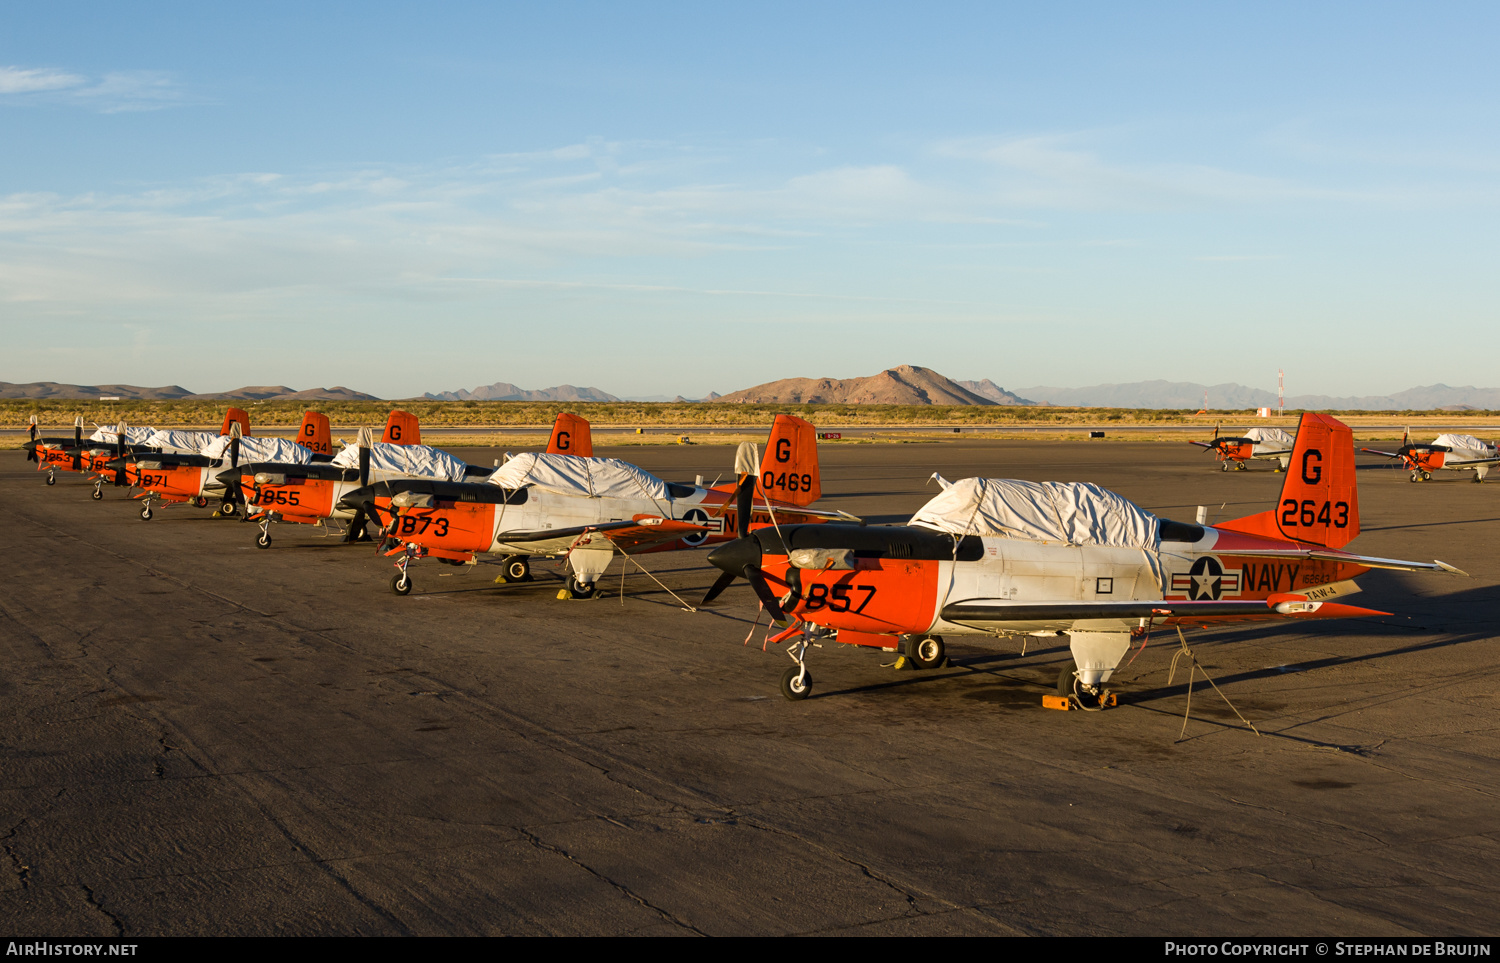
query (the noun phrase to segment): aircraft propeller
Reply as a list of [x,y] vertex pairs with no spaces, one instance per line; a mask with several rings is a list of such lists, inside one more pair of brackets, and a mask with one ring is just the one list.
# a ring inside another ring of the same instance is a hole
[[[368,538],[367,523],[373,514],[378,525],[378,516],[374,511],[373,497],[359,503],[343,539],[346,544]],[[373,434],[370,428],[364,427],[359,430],[356,443],[358,447],[358,490],[362,491],[370,485],[371,446],[373,442]]]
[[735,493],[736,506],[737,538],[709,553],[708,562],[724,572],[710,588],[703,598],[703,605],[711,602],[737,578],[745,578],[774,620],[783,621],[786,617],[760,566],[762,554],[759,542],[750,535],[749,527],[752,507],[752,498],[757,478],[756,474],[743,474]]

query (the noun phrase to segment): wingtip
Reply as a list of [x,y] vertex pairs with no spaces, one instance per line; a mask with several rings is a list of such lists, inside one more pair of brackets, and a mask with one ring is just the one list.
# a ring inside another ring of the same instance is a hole
[[1458,568],[1440,560],[1434,560],[1434,564],[1438,566],[1444,572],[1467,578],[1473,578],[1470,574]]

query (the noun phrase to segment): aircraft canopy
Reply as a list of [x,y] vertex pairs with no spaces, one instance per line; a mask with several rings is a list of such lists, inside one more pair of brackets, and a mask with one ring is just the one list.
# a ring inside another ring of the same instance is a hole
[[955,482],[911,517],[910,524],[958,535],[967,534],[1063,543],[1071,545],[1106,545],[1155,550],[1158,542],[1159,518],[1116,494],[1091,483],[1051,482],[971,478]]
[[1490,450],[1491,446],[1474,436],[1462,434],[1442,434],[1436,438],[1433,444],[1450,448],[1463,448],[1481,451]]
[[[125,433],[125,444],[143,444],[155,433],[156,429],[149,427],[135,427],[127,425]],[[118,433],[117,426],[103,426],[98,428],[89,436],[88,441],[102,442],[114,446]]]
[[544,490],[570,496],[598,498],[607,497],[660,500],[669,498],[666,482],[635,466],[617,459],[573,456],[541,453],[522,453],[512,458],[493,472],[486,482],[508,489],[515,489],[529,485]]
[[[430,446],[377,443],[370,447],[370,480],[375,482],[414,477],[459,482],[465,480],[466,463],[444,452]],[[332,458],[332,465],[344,468],[359,468],[359,447],[347,446]]]
[[[308,464],[312,462],[312,452],[301,445],[286,439],[270,437],[241,437],[238,460],[240,464],[264,462],[295,464]],[[229,458],[231,438],[227,436],[216,436],[213,441],[202,449],[201,453],[212,458]]]
[[[145,441],[146,446],[159,449],[164,452],[187,454],[198,454],[216,439],[220,437],[217,432],[207,432],[180,430],[155,430]],[[127,438],[131,431],[127,426]]]
[[1282,429],[1274,427],[1254,427],[1247,430],[1243,437],[1248,438],[1258,445],[1262,445],[1270,448],[1291,450],[1295,443],[1295,436]]

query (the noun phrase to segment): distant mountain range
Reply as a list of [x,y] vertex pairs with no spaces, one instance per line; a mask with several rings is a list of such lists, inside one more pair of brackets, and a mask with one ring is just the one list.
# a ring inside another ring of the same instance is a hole
[[[632,397],[629,401],[789,404],[1008,405],[1042,405],[1197,410],[1204,405],[1205,390],[1210,409],[1246,409],[1276,406],[1275,392],[1231,383],[1214,385],[1158,380],[1074,388],[1038,386],[1009,391],[990,380],[956,381],[926,368],[902,365],[868,377],[844,379],[788,378],[721,395],[712,392],[702,400],[668,396]],[[107,397],[131,400],[374,401],[378,397],[341,386],[300,390],[285,386],[248,386],[225,392],[195,393],[178,385],[147,387],[120,384],[82,385],[47,382],[16,384],[0,382],[0,399],[96,399]],[[1436,383],[1388,395],[1364,396],[1293,395],[1285,399],[1288,410],[1500,410],[1500,388],[1454,387]],[[415,401],[521,401],[561,403],[620,402],[620,398],[596,388],[564,385],[530,391],[504,381],[476,388],[425,394]]]
[[374,396],[343,387],[309,389],[300,391],[286,386],[249,386],[231,391],[210,393],[193,393],[180,386],[144,387],[129,385],[80,385],[45,382],[18,384],[0,382],[0,399],[14,400],[77,399],[97,400],[103,397],[134,401],[141,400],[248,400],[257,401],[278,400],[341,401],[379,400]]
[[[1081,388],[1039,386],[1021,389],[1019,393],[1042,402],[1063,406],[1200,409],[1204,404],[1205,390],[1209,409],[1275,407],[1278,401],[1274,392],[1231,383],[1207,386],[1200,384],[1157,380],[1119,384],[1105,384]],[[1375,410],[1500,409],[1500,389],[1484,389],[1471,386],[1458,387],[1436,384],[1410,389],[1390,395],[1362,396],[1293,395],[1286,398],[1286,408],[1302,410]]]
[[595,388],[564,385],[538,390],[527,390],[510,383],[498,382],[490,385],[478,387],[472,390],[462,390],[423,394],[422,400],[461,401],[520,401],[545,402],[620,402],[620,398]]
[[[811,404],[970,405],[992,405],[1000,403],[929,369],[907,365],[902,365],[868,377],[845,379],[827,379],[795,378],[776,381],[722,395],[715,403]],[[982,383],[1004,394],[1003,390],[986,381]]]

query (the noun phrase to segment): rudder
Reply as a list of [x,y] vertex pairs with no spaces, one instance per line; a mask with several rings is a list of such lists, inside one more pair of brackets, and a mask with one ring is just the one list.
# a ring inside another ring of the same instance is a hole
[[247,437],[251,436],[251,431],[248,413],[242,409],[236,408],[228,408],[221,430],[220,435],[224,436],[231,435],[231,424],[240,423],[241,435]]
[[421,445],[421,439],[419,423],[417,417],[398,408],[390,413],[380,442],[401,445]]
[[297,439],[298,444],[317,454],[332,454],[330,422],[326,415],[314,411],[308,411],[304,415]]
[[590,426],[589,422],[581,417],[567,412],[560,412],[556,418],[546,451],[548,453],[589,457],[593,455]]
[[805,420],[789,415],[776,415],[760,466],[757,495],[763,498],[767,497],[802,507],[815,502],[821,495],[821,482],[818,462],[816,428]]

